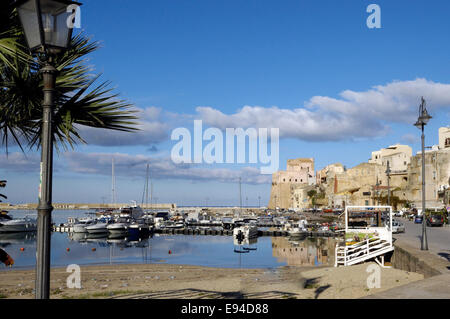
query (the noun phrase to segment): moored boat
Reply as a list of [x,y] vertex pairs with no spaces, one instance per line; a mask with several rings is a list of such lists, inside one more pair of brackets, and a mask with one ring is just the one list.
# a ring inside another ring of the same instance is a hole
[[87,233],[87,231],[86,227],[87,227],[96,223],[96,220],[90,217],[83,217],[85,218],[81,218],[74,224],[73,225],[73,232],[76,233]]
[[108,233],[108,231],[107,227],[109,224],[105,222],[100,222],[95,224],[87,226],[86,225],[86,230],[89,234]]
[[37,223],[35,219],[32,219],[27,216],[28,217],[18,219],[2,220],[0,223],[0,232],[4,233],[13,232],[27,232],[36,231],[37,227]]
[[108,232],[117,234],[120,233],[128,233],[128,229],[131,221],[130,218],[123,217],[119,217],[114,223],[108,225],[107,228]]
[[147,225],[143,219],[140,219],[130,224],[128,228],[128,232],[130,236],[140,237],[147,236],[150,232],[150,227],[148,224]]
[[236,238],[254,238],[258,236],[258,227],[253,225],[245,225],[233,229],[233,237]]

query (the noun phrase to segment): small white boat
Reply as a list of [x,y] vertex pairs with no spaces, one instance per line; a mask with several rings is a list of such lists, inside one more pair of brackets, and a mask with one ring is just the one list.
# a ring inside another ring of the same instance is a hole
[[95,223],[86,227],[87,232],[90,234],[99,234],[108,233],[107,225],[111,224],[112,220],[110,216],[104,216],[102,217],[97,219]]
[[7,220],[0,221],[0,232],[2,233],[13,232],[27,232],[36,231],[37,227],[37,223],[35,219],[32,219],[28,217],[23,218]]
[[117,219],[116,222],[107,226],[107,230],[111,233],[127,233],[130,223],[130,219],[125,217],[121,217]]
[[108,231],[107,227],[109,224],[105,222],[101,222],[92,225],[86,226],[86,231],[90,234],[107,233]]
[[81,218],[74,224],[73,225],[73,232],[76,233],[86,233],[87,231],[86,227],[87,227],[96,223],[96,220],[92,218],[88,217],[84,217],[86,218]]
[[184,222],[182,221],[166,221],[164,224],[164,228],[173,229],[180,229],[185,227]]
[[258,236],[258,227],[253,225],[245,225],[233,229],[233,237],[236,238],[248,238],[246,239],[254,238]]
[[306,219],[301,219],[298,221],[292,221],[284,225],[283,229],[288,232],[290,237],[300,237],[305,235],[307,231],[307,223]]

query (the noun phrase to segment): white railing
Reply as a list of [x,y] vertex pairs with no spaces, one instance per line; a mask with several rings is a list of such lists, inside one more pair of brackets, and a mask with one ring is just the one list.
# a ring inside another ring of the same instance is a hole
[[[340,246],[336,245],[335,254],[335,266],[342,265],[346,266],[358,263],[376,257],[381,256],[386,253],[393,250],[392,231],[392,206],[347,206],[344,211],[345,223],[345,229],[343,230],[346,234],[349,232],[355,231],[367,236],[374,235],[374,237],[365,239],[366,240],[347,246]],[[388,212],[388,218],[385,226],[379,225],[376,227],[371,226],[359,227],[349,227],[349,212],[354,210],[372,210],[380,214],[382,210]]]
[[383,240],[378,237],[374,237],[352,245],[347,246],[340,246],[336,245],[335,254],[335,268],[339,265],[343,265],[345,266],[355,264],[381,255],[393,250],[392,244],[388,241]]

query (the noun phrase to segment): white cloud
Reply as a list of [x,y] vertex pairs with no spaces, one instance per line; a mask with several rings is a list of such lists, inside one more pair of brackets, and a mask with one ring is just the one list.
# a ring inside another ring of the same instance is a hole
[[292,109],[282,109],[277,107],[245,106],[232,115],[225,114],[219,110],[207,106],[195,108],[199,116],[207,125],[223,129],[230,127],[280,128],[280,137],[293,138],[310,141],[336,141],[348,139],[374,137],[386,135],[390,129],[388,123],[414,123],[416,118],[421,95],[426,99],[428,110],[432,113],[450,107],[450,84],[438,83],[424,79],[417,79],[412,81],[395,81],[388,84],[375,86],[369,90],[360,92],[350,90],[346,90],[340,93],[338,98],[323,96],[315,96],[305,103],[304,107]]
[[150,146],[167,140],[169,136],[169,125],[163,120],[161,118],[162,109],[155,107],[148,107],[143,109],[137,108],[137,116],[139,117],[138,124],[139,131],[133,132],[127,132],[101,129],[84,126],[79,126],[80,134],[87,143],[91,145],[108,146],[124,146],[141,145]]
[[0,154],[0,169],[6,172],[11,172],[11,171],[15,172],[24,173],[35,172],[39,172],[40,162],[40,155],[33,153],[27,155],[23,153],[19,152],[13,152],[15,153],[4,154]]
[[115,174],[119,176],[136,177],[145,175],[147,162],[150,164],[150,173],[153,178],[166,178],[192,180],[211,180],[225,182],[237,182],[241,176],[242,182],[252,184],[261,184],[270,183],[271,179],[270,175],[261,175],[259,168],[249,167],[245,167],[240,170],[235,170],[223,168],[219,168],[215,166],[207,167],[200,167],[193,164],[174,164],[170,158],[156,158],[143,155],[132,155],[121,153],[87,153],[69,152],[64,154],[65,162],[68,166],[69,170],[77,173],[90,174],[111,175],[112,158],[114,157],[115,169]]

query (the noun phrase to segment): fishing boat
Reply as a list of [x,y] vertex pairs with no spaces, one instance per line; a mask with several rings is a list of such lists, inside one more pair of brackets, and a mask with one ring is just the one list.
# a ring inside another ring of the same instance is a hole
[[135,200],[133,205],[132,205],[120,208],[119,215],[119,217],[130,217],[135,219],[140,218],[144,215],[144,212],[140,206],[136,205],[136,204]]
[[307,231],[307,223],[306,219],[301,219],[297,221],[291,221],[285,224],[283,228],[284,230],[288,232],[290,237],[302,237],[306,235]]
[[163,225],[165,226],[162,228],[171,229],[180,229],[185,227],[185,225],[183,221],[174,221],[168,220],[170,221],[165,221]]
[[17,232],[27,232],[36,231],[37,227],[37,223],[35,219],[32,219],[27,216],[28,217],[18,219],[4,220],[3,219],[0,223],[0,233]]
[[253,225],[245,225],[233,229],[233,237],[236,238],[254,238],[258,236],[258,227]]

